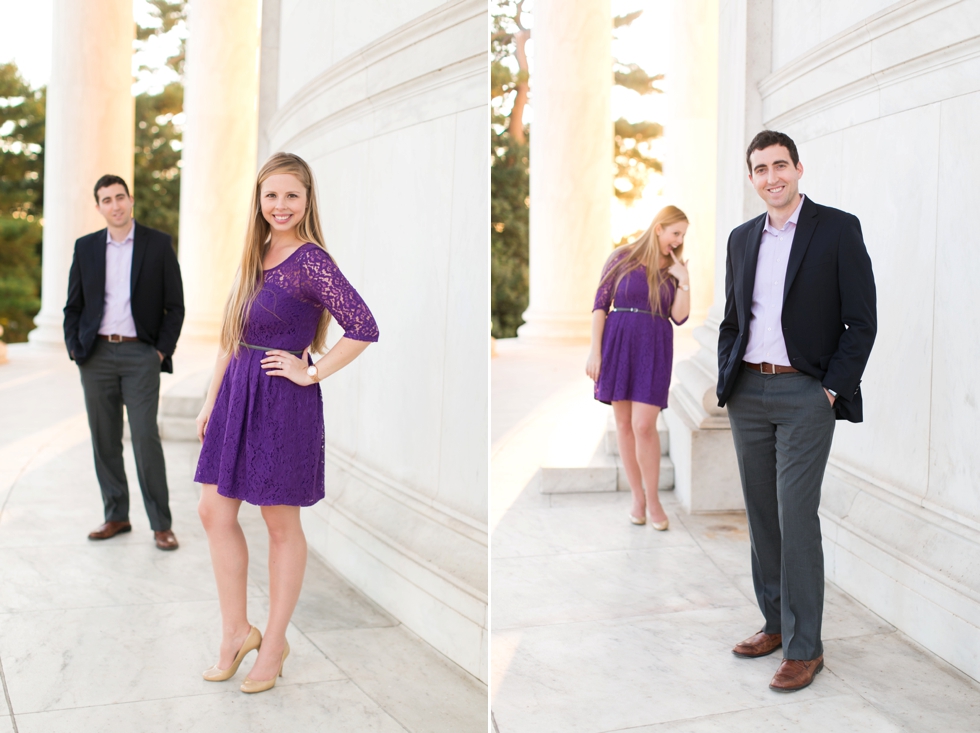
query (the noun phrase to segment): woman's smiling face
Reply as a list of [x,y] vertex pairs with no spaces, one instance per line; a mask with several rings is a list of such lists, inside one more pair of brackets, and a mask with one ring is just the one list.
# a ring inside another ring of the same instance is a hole
[[284,173],[270,176],[261,184],[261,208],[263,216],[275,231],[284,232],[294,228],[303,217],[307,207],[307,195],[305,187],[297,177],[291,174]]
[[659,246],[660,252],[663,257],[670,258],[670,253],[683,245],[689,222],[682,220],[662,227],[658,225],[655,230],[659,241]]

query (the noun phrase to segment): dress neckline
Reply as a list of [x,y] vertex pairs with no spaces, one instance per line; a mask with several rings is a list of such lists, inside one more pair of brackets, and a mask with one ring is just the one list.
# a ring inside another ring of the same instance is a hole
[[278,264],[272,268],[264,269],[263,270],[264,273],[268,273],[273,271],[283,266],[287,262],[295,256],[298,252],[309,244],[313,244],[309,242],[305,242],[298,247],[283,260]]

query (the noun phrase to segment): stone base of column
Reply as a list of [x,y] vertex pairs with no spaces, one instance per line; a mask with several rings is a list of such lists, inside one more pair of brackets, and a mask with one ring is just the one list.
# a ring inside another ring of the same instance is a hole
[[524,315],[525,323],[518,328],[518,336],[525,342],[548,341],[577,342],[588,342],[591,337],[591,328],[592,318],[591,313],[582,314],[578,313],[570,314],[529,310]]
[[64,326],[62,318],[49,316],[42,313],[34,318],[35,328],[28,335],[28,341],[33,344],[50,345],[57,345],[64,346],[65,341],[64,332]]
[[710,318],[693,332],[701,348],[694,357],[675,366],[673,386],[670,391],[670,409],[663,412],[670,435],[670,456],[674,466],[675,494],[687,513],[710,513],[745,510],[729,420],[725,409],[717,407],[716,390],[717,374],[715,364],[716,360],[718,324]]

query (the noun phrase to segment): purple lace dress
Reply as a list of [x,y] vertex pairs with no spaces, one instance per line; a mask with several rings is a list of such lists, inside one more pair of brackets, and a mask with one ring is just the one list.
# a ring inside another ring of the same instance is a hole
[[[595,386],[595,399],[608,404],[614,401],[628,400],[667,408],[673,353],[673,335],[670,320],[647,313],[621,312],[610,312],[610,308],[633,308],[650,312],[646,267],[641,266],[622,278],[613,297],[614,278],[602,284],[597,291],[593,309],[609,312],[603,333],[601,349],[602,359],[599,378]],[[676,286],[673,280],[669,278],[660,291],[663,312],[668,313],[673,302]]]
[[[206,430],[194,481],[217,485],[218,494],[257,505],[310,506],[324,497],[324,428],[321,390],[317,385],[300,386],[283,377],[266,375],[260,363],[265,351],[241,347],[229,362]],[[246,344],[300,352],[311,344],[323,309],[327,309],[344,329],[346,338],[371,342],[378,341],[378,328],[370,310],[327,253],[311,242],[301,246],[281,264],[264,272],[264,284],[250,312],[244,339]]]

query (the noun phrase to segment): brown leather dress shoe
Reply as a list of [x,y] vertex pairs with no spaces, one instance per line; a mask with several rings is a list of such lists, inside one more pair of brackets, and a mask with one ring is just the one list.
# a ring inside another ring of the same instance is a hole
[[179,546],[174,534],[170,529],[162,531],[154,531],[154,536],[156,547],[162,550],[168,551],[177,549]]
[[813,660],[794,660],[784,659],[778,669],[769,686],[773,690],[783,692],[790,692],[802,689],[810,685],[818,672],[824,668],[823,654],[821,656]]
[[767,634],[761,631],[751,637],[738,643],[732,650],[733,654],[740,657],[753,658],[765,656],[772,653],[782,645],[781,634]]
[[126,521],[119,522],[113,521],[107,521],[98,528],[88,534],[88,540],[104,540],[112,537],[118,534],[128,532],[132,529],[130,522]]

